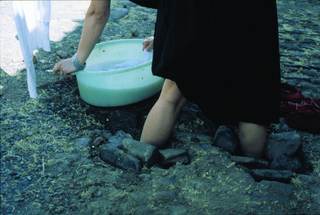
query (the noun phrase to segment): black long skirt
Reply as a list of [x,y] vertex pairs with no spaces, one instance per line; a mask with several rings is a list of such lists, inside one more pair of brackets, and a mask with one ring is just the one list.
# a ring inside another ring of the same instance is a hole
[[214,122],[221,124],[235,124],[240,121],[262,124],[278,123],[279,118],[280,96],[280,70],[276,0],[248,0],[244,1],[232,0],[161,0],[158,7],[153,56],[152,71],[154,75],[175,81],[182,94],[190,101],[196,103],[205,114]]

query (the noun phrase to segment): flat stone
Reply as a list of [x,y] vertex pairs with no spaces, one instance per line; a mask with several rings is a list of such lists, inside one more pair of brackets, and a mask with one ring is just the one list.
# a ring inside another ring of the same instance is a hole
[[265,154],[268,158],[271,162],[272,161],[276,158],[282,155],[291,156],[295,154],[301,146],[302,142],[301,137],[299,134],[295,134],[290,132],[285,132],[281,133],[272,134],[267,138],[266,143],[266,149]]
[[122,141],[122,145],[125,152],[128,153],[142,161],[142,164],[148,167],[149,167],[153,164],[159,160],[159,152],[155,146],[137,141],[132,139],[126,138]]
[[237,145],[237,141],[235,138],[233,133],[230,128],[225,125],[223,125],[218,128],[218,129],[213,140],[213,145],[221,148],[225,150],[230,153],[234,153],[236,151]]
[[249,172],[249,173],[255,180],[259,182],[263,180],[276,181],[287,183],[289,183],[291,179],[293,176],[293,172],[289,170],[279,170],[261,169],[255,169],[250,171]]
[[186,150],[174,149],[169,149],[171,148],[167,149],[159,150],[160,155],[162,159],[162,164],[164,165],[173,164],[178,162],[180,163],[187,164],[189,163],[189,159],[188,154]]
[[246,167],[250,169],[263,169],[268,167],[269,163],[268,161],[261,159],[256,159],[247,157],[237,156],[232,156],[230,161],[237,162],[235,163]]
[[109,148],[104,145],[101,150],[100,156],[101,160],[102,160],[107,163],[120,168],[126,170],[131,168],[139,172],[141,169],[141,162],[136,158],[131,155],[127,154],[122,150],[117,148]]

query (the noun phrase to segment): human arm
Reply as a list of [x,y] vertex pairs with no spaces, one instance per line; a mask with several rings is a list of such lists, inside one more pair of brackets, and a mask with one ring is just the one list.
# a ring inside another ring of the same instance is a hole
[[[109,18],[110,12],[110,1],[112,0],[98,1],[92,0],[88,9],[85,17],[83,29],[77,53],[76,55],[79,61],[83,64],[85,63],[97,42],[100,37],[107,22]],[[71,73],[77,71],[72,62],[72,58],[67,58],[69,59],[62,60],[55,65],[53,69],[54,75],[59,75],[63,76],[70,77]]]

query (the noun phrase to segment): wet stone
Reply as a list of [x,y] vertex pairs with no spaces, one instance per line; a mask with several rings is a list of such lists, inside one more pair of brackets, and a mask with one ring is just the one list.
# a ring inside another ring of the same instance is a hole
[[261,159],[256,159],[247,157],[237,156],[232,156],[230,161],[237,162],[235,163],[246,167],[250,169],[263,169],[268,167],[269,163],[268,161]]
[[187,164],[189,163],[189,159],[187,151],[178,149],[169,149],[171,148],[167,149],[159,150],[160,155],[162,159],[162,164],[164,165],[168,165],[173,164],[178,162],[180,163]]
[[255,181],[259,182],[263,180],[276,181],[282,182],[285,183],[289,183],[291,179],[293,176],[293,172],[289,170],[279,170],[261,169],[253,169],[255,170],[251,170],[249,173],[255,180]]
[[124,149],[125,152],[128,153],[142,161],[142,164],[148,167],[149,167],[153,164],[158,161],[159,157],[159,153],[156,147],[149,144],[142,143],[138,141],[131,139],[130,139],[127,138],[122,141],[122,145]]

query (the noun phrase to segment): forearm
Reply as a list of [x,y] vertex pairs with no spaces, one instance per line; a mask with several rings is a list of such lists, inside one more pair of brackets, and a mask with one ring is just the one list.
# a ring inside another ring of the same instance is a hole
[[[100,37],[105,26],[108,20],[110,13],[110,0],[102,2],[92,1],[86,14],[82,33],[77,53],[77,57],[80,62],[83,63],[86,61],[97,42]],[[100,9],[103,8],[103,10]]]

